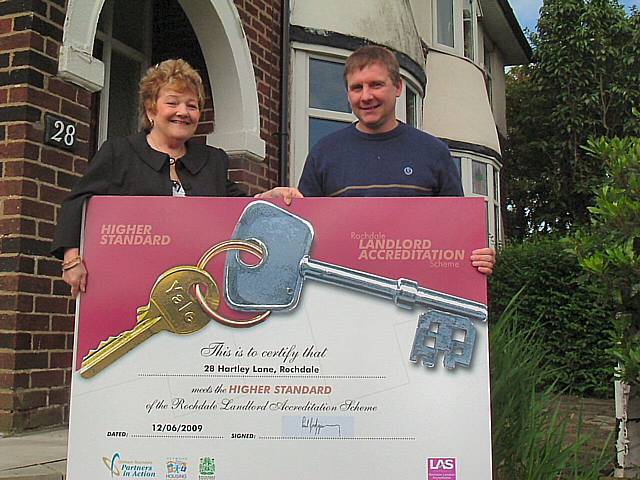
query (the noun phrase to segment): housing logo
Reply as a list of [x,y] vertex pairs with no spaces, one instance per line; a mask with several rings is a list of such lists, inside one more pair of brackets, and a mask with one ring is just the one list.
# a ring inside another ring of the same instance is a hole
[[186,458],[180,457],[172,457],[167,459],[166,466],[167,471],[166,478],[169,479],[186,479],[187,477],[188,464],[187,463]]
[[117,452],[110,457],[102,457],[103,463],[110,473],[112,478],[115,477],[138,478],[156,478],[156,473],[152,463],[149,461],[131,460],[126,460],[121,458],[120,454]]
[[215,480],[215,462],[213,458],[209,457],[201,457],[199,463],[199,475],[198,480]]

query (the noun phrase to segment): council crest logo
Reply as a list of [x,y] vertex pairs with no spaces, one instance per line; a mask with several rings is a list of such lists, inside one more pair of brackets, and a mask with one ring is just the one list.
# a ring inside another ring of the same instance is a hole
[[215,462],[213,458],[209,457],[201,457],[199,464],[199,480],[215,480]]

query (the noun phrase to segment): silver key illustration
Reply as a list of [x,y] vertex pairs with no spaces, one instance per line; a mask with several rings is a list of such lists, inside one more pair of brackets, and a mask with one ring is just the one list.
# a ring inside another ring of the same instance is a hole
[[410,309],[416,304],[432,309],[457,314],[473,320],[486,321],[487,309],[484,304],[421,287],[415,281],[403,278],[392,279],[311,259],[309,255],[314,237],[313,226],[307,221],[275,205],[262,201],[255,201],[248,205],[243,212],[231,238],[255,242],[260,245],[264,253],[261,262],[256,265],[247,265],[236,252],[231,252],[226,256],[224,297],[232,308],[241,311],[269,310],[276,311],[287,311],[295,308],[299,300],[304,279],[310,278],[392,300],[399,306]]

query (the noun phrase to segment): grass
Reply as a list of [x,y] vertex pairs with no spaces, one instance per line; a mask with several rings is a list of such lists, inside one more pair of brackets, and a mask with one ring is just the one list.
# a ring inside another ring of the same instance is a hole
[[509,480],[598,479],[603,471],[611,462],[610,441],[603,445],[601,451],[595,453],[586,447],[589,436],[582,431],[582,419],[578,417],[578,425],[575,435],[568,435],[569,417],[560,415],[553,384],[548,383],[554,372],[545,360],[546,350],[534,334],[539,325],[525,325],[519,319],[516,306],[519,293],[514,298],[499,319],[490,328],[492,420],[494,480]]

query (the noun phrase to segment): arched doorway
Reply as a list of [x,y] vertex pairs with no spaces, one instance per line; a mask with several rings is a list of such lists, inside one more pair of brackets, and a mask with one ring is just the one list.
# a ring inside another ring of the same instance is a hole
[[[152,60],[164,56],[157,53],[176,47],[176,40],[193,32],[197,41],[190,41],[190,51],[197,45],[209,82],[216,111],[215,131],[207,135],[207,142],[221,147],[233,154],[264,159],[266,145],[260,137],[260,118],[254,72],[249,51],[235,7],[231,0],[191,0],[178,2],[188,23],[180,25],[176,16],[171,14],[177,6],[176,0],[148,0],[133,2],[125,0],[69,0],[63,42],[60,53],[59,74],[62,78],[94,92],[101,91],[100,112],[96,119],[98,142],[113,134],[122,134],[121,130],[130,129],[136,122],[132,120],[130,92],[133,88],[134,80]],[[169,40],[154,42],[153,30],[161,22],[174,23],[169,29],[175,37]],[[172,56],[188,56],[187,50],[181,50]],[[116,122],[115,112],[124,117]]]

